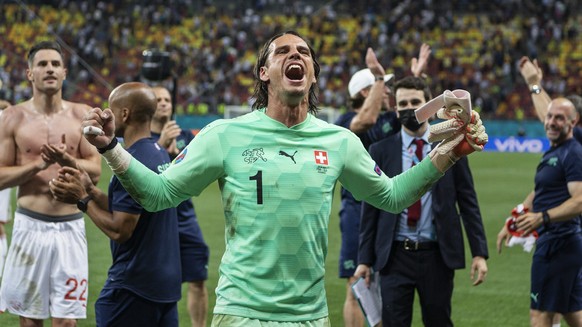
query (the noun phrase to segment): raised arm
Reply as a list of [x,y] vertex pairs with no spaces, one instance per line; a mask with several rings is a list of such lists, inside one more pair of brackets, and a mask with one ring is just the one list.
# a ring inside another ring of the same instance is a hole
[[366,56],[366,65],[377,79],[371,87],[367,96],[362,106],[352,120],[350,126],[351,131],[357,134],[365,132],[375,124],[382,109],[382,104],[386,92],[386,88],[384,80],[385,70],[379,62],[372,48],[368,48]]
[[432,51],[429,45],[423,42],[420,49],[418,58],[412,58],[411,63],[411,71],[414,77],[426,77],[425,71],[428,64],[428,60]]
[[428,157],[410,169],[392,178],[387,177],[374,162],[357,137],[351,133],[348,139],[347,153],[349,153],[350,159],[346,161],[343,171],[339,178],[340,183],[358,200],[365,201],[377,208],[393,213],[399,213],[420,198],[443,174],[433,165]]
[[520,60],[519,65],[521,74],[527,84],[530,91],[533,104],[539,120],[543,123],[545,120],[546,115],[551,99],[547,92],[543,88],[541,84],[542,83],[543,73],[538,64],[537,59],[533,59],[533,63],[528,57],[523,56]]
[[94,107],[89,113],[83,122],[82,126],[88,141],[99,149],[107,163],[118,178],[128,193],[147,211],[153,212],[176,206],[181,202],[187,199],[200,194],[208,185],[216,180],[223,172],[222,165],[223,161],[220,152],[215,150],[219,147],[219,141],[215,133],[206,133],[208,126],[184,150],[189,154],[177,163],[173,164],[161,174],[157,174],[132,157],[117,141],[113,133],[115,126],[114,117],[110,109],[102,110]]

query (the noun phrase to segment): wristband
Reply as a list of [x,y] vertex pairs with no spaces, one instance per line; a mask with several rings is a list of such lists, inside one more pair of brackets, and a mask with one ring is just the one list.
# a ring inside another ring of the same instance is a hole
[[103,157],[115,175],[119,175],[124,174],[130,166],[131,161],[133,157],[121,146],[118,142],[117,145],[112,149],[104,153]]
[[376,76],[375,79],[375,81],[380,81],[384,82],[384,76]]
[[85,214],[88,208],[88,204],[93,198],[93,196],[89,194],[88,196],[82,199],[79,199],[77,203],[77,208]]
[[439,153],[435,147],[429,154],[430,159],[433,164],[438,171],[444,174],[447,170],[455,164],[460,158],[455,155],[451,152],[447,153]]
[[550,223],[550,217],[547,211],[543,211],[542,214],[543,224],[545,228],[549,227]]
[[111,142],[107,146],[103,148],[99,148],[97,149],[100,154],[102,154],[109,150],[113,149],[118,143],[117,137],[114,136]]

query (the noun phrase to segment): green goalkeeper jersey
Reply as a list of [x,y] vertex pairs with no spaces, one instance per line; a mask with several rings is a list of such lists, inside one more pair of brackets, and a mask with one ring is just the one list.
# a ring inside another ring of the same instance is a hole
[[154,211],[176,205],[187,198],[198,195],[213,181],[218,180],[222,195],[225,219],[225,235],[226,249],[219,268],[220,276],[216,292],[217,298],[214,313],[277,321],[301,321],[319,319],[328,315],[324,282],[324,268],[328,247],[328,225],[335,185],[337,180],[358,199],[366,201],[387,211],[400,212],[423,194],[442,175],[427,159],[401,175],[391,179],[385,176],[367,153],[358,137],[348,130],[308,115],[305,121],[292,127],[288,127],[268,117],[262,109],[234,119],[216,121],[206,126],[161,175],[153,175],[136,160],[132,160],[129,169],[119,177],[129,193],[148,210]]

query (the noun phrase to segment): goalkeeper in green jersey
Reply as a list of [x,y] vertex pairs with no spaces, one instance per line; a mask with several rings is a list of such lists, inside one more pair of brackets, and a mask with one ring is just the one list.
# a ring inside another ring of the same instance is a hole
[[110,110],[95,108],[86,116],[83,126],[86,138],[97,147],[128,192],[150,212],[174,206],[186,199],[198,195],[211,183],[218,180],[224,208],[226,249],[219,268],[220,277],[216,291],[217,296],[212,326],[274,326],[291,323],[295,326],[330,326],[324,284],[324,266],[328,248],[327,239],[329,218],[335,186],[338,181],[359,200],[363,200],[386,211],[399,212],[413,203],[459,158],[481,148],[487,139],[478,116],[448,121],[447,137],[427,158],[411,169],[391,179],[384,174],[370,157],[357,136],[348,130],[316,118],[317,84],[320,68],[310,44],[295,32],[284,32],[271,38],[260,51],[254,71],[256,82],[254,111],[236,119],[218,120],[207,125],[162,174],[158,175],[143,166],[117,144],[113,134],[115,123]]

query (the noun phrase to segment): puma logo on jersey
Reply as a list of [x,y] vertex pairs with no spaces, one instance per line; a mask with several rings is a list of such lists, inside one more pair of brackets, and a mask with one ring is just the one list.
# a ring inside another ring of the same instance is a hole
[[279,151],[279,155],[285,156],[288,157],[296,164],[296,162],[294,158],[294,157],[297,152],[296,150],[293,154],[294,155],[290,155],[284,151],[280,150],[282,151]]
[[248,149],[243,152],[242,156],[245,157],[244,161],[250,164],[255,162],[259,159],[260,159],[265,162],[268,160],[264,158],[265,154],[263,148],[255,148],[253,149]]

